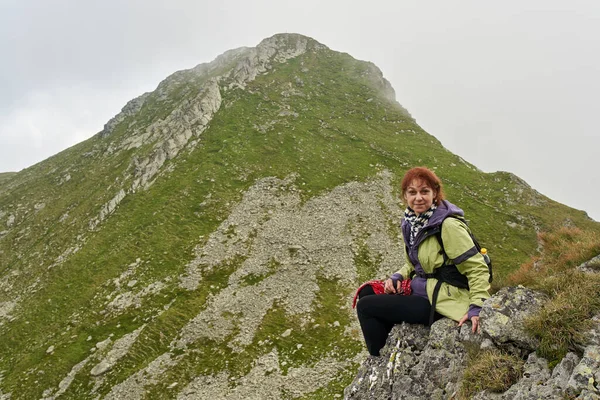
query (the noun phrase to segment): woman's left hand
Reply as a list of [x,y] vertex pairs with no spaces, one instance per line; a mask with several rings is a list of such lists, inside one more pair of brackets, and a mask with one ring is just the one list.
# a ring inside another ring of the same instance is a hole
[[[479,322],[479,316],[474,316],[471,318],[472,326],[472,331],[473,333],[477,333],[478,332]],[[469,318],[467,312],[460,320],[458,326],[462,326],[464,322],[466,322]]]

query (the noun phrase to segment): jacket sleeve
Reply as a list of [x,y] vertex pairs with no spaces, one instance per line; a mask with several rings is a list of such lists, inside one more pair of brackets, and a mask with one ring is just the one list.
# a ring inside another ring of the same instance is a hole
[[456,218],[446,218],[442,225],[442,239],[447,256],[451,259],[461,273],[467,277],[469,285],[469,291],[470,305],[481,307],[486,299],[490,297],[489,292],[489,271],[484,259],[477,249],[469,233],[468,228],[464,222]]
[[406,260],[404,265],[400,270],[396,272],[403,276],[401,278],[405,279],[409,278],[412,271],[414,271],[414,267],[410,260],[406,251],[406,246],[404,250],[405,260]]

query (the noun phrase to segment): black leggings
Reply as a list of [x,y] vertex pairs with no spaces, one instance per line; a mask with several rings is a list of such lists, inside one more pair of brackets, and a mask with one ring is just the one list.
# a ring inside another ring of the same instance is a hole
[[[413,324],[419,324],[428,325],[431,306],[428,299],[418,296],[411,295],[409,296],[390,294],[375,295],[371,286],[366,286],[359,292],[359,300],[357,306],[357,314],[368,350],[371,355],[378,356],[381,348],[385,345],[388,335],[394,324],[405,322]],[[436,312],[436,320],[442,316]]]

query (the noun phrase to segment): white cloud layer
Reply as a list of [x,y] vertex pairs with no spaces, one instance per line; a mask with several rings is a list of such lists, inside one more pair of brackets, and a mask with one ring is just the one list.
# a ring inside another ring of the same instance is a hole
[[261,39],[280,32],[298,32],[312,37],[331,48],[377,64],[395,88],[398,101],[410,111],[422,127],[442,141],[446,147],[486,171],[505,170],[518,174],[536,189],[554,199],[587,212],[600,221],[600,174],[595,166],[600,142],[597,118],[600,81],[600,3],[594,0],[557,1],[553,0],[486,2],[472,0],[419,2],[415,0],[387,1],[244,1],[138,0],[122,1],[54,0],[5,0],[0,3],[0,129],[0,171],[21,170],[95,134],[129,100],[153,88],[172,72],[206,62],[232,47],[255,46]]

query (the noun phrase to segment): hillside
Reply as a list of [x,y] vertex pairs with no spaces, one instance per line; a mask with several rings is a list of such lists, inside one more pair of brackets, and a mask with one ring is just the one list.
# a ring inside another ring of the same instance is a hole
[[12,177],[15,173],[13,172],[3,172],[5,173],[0,173],[0,185],[5,181]]
[[342,393],[364,356],[362,340],[350,303],[353,288],[363,280],[390,273],[403,261],[399,226],[403,208],[399,198],[399,180],[407,169],[418,164],[434,168],[444,182],[448,198],[464,209],[473,229],[493,257],[498,277],[515,270],[538,250],[537,231],[552,231],[565,225],[600,233],[600,225],[584,214],[543,196],[514,175],[503,172],[487,174],[445,149],[435,137],[424,131],[396,101],[394,91],[374,64],[357,60],[301,35],[284,34],[266,39],[256,47],[231,50],[209,63],[170,75],[156,89],[133,100],[95,136],[21,172],[0,178],[0,399],[65,398],[181,398],[261,398],[323,398]]

